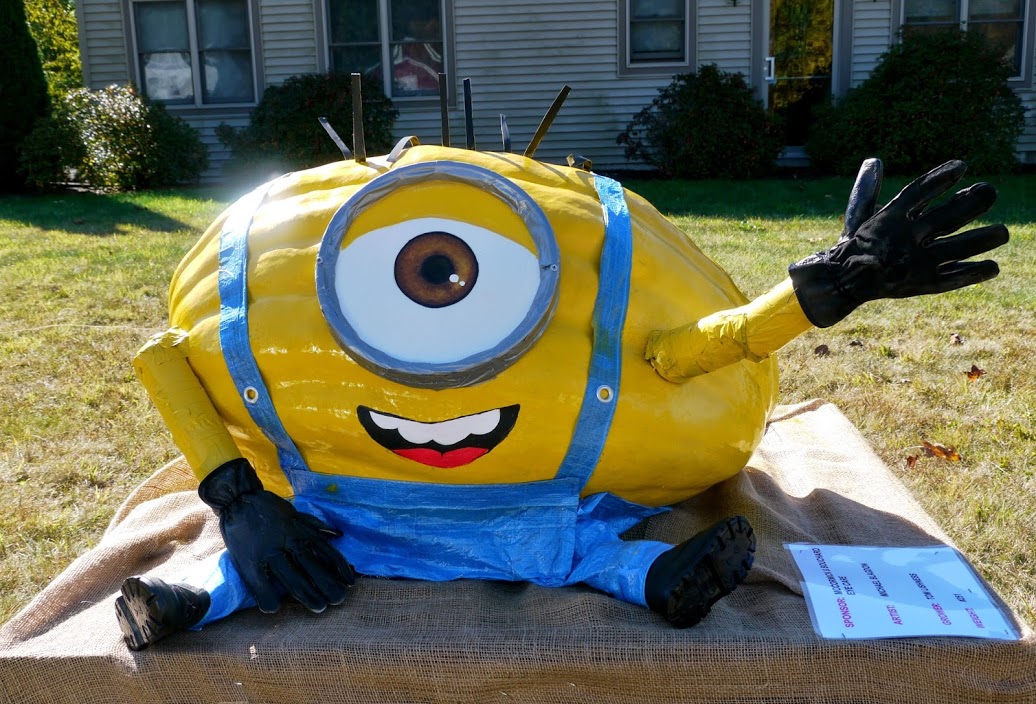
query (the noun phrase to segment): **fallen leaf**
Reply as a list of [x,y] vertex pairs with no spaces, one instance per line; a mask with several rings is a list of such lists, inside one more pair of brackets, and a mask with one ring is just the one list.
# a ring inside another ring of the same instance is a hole
[[960,334],[955,332],[951,334],[950,339],[951,344],[956,346],[963,345],[964,339]]
[[864,347],[864,343],[860,340],[858,339],[854,339],[849,342],[849,346],[852,347]]
[[965,372],[968,381],[971,382],[975,381],[986,373],[984,369],[977,368],[977,365],[973,364],[971,370]]
[[954,448],[945,446],[938,443],[934,443],[926,441],[921,442],[927,456],[931,456],[950,461],[956,462],[961,460],[961,456]]
[[917,463],[918,459],[917,455],[910,455],[906,457],[906,464],[909,469],[913,469]]
[[813,349],[814,355],[820,357],[825,357],[830,356],[830,349],[826,344],[822,344]]

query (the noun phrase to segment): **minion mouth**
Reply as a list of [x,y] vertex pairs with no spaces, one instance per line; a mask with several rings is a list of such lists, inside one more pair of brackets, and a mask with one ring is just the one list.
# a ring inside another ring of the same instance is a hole
[[458,417],[443,421],[427,423],[375,411],[365,406],[357,406],[358,420],[373,440],[399,456],[427,465],[442,468],[452,468],[465,465],[486,454],[506,438],[514,426],[520,409],[518,404],[476,414]]

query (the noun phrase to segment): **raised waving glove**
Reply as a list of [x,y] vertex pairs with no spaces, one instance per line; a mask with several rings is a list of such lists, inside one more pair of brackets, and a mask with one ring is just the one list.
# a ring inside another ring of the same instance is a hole
[[866,301],[946,292],[991,279],[1000,272],[995,261],[962,261],[1005,244],[1010,237],[1003,224],[978,228],[951,236],[955,231],[989,211],[998,197],[991,185],[981,182],[956,193],[949,201],[926,210],[929,203],[958,183],[967,168],[962,161],[949,161],[910,183],[880,211],[874,213],[882,176],[881,161],[870,158],[863,163],[849,199],[844,230],[837,244],[827,251],[814,254],[788,268],[799,303],[810,322],[819,327],[833,326]]
[[223,464],[203,479],[198,490],[200,498],[214,509],[219,518],[220,530],[232,561],[263,612],[272,613],[279,609],[282,594],[287,593],[314,612],[322,612],[327,606],[341,604],[355,579],[354,569],[328,541],[342,534],[314,516],[297,511],[290,502],[264,489],[260,480],[247,460],[237,459]]

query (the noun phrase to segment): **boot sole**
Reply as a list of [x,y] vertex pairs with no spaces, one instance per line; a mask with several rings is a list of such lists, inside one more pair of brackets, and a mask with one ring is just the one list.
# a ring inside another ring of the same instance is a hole
[[713,604],[730,593],[745,580],[754,560],[756,543],[753,529],[744,518],[736,516],[713,528],[704,547],[695,546],[701,557],[694,561],[694,568],[681,579],[671,592],[667,607],[666,619],[679,629],[694,626],[707,616]]
[[121,588],[122,595],[117,599],[115,605],[118,622],[126,643],[131,650],[139,651],[154,643],[164,635],[163,623],[158,612],[156,601],[156,595],[152,593],[147,584],[138,577],[130,577],[125,580]]

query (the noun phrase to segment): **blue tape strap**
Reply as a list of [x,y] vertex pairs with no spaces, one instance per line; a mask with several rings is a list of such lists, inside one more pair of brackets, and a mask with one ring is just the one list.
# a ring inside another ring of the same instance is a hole
[[621,371],[621,343],[629,297],[632,256],[632,235],[630,218],[621,184],[614,180],[594,174],[594,183],[603,207],[606,229],[599,270],[598,292],[593,315],[593,346],[587,384],[573,437],[557,474],[557,478],[573,478],[579,481],[581,489],[592,475],[605,444],[618,400]]
[[222,352],[234,384],[254,422],[277,449],[281,469],[307,469],[304,460],[279,419],[251,349],[248,316],[248,291],[247,276],[248,254],[248,235],[254,214],[270,189],[268,184],[248,194],[234,205],[220,233],[218,284],[221,305],[219,329]]

